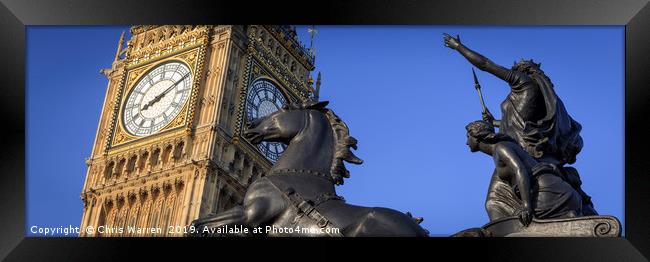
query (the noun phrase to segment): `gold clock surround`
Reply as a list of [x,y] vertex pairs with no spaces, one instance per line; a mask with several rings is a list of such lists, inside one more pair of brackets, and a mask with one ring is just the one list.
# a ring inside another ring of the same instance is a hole
[[[163,43],[155,48],[147,48],[130,55],[127,59],[127,64],[120,88],[120,93],[117,98],[113,119],[114,132],[106,149],[107,154],[114,154],[153,142],[157,140],[186,135],[190,134],[193,115],[195,108],[197,94],[201,81],[201,76],[205,61],[205,52],[208,42],[208,32],[207,28],[203,30],[199,29],[179,39],[168,39],[169,43]],[[171,61],[178,61],[184,63],[188,66],[193,77],[190,98],[175,118],[163,128],[154,134],[143,137],[134,136],[125,131],[124,125],[121,114],[128,95],[135,86],[141,77],[158,66]]]

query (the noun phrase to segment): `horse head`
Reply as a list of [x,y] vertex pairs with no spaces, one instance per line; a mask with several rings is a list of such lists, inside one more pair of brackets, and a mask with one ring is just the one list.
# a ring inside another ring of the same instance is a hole
[[[248,124],[248,128],[244,133],[244,137],[250,140],[254,145],[263,141],[284,143],[289,146],[281,158],[275,165],[292,168],[325,169],[329,173],[336,184],[343,184],[343,178],[349,177],[349,171],[344,167],[343,161],[355,164],[361,164],[362,160],[355,156],[349,148],[356,148],[357,140],[349,135],[349,131],[347,125],[329,109],[325,108],[329,101],[310,102],[287,104],[277,111]],[[320,162],[321,167],[314,166],[314,161]],[[301,141],[298,146],[291,143],[295,141]]]
[[316,103],[312,102],[300,104],[286,104],[277,111],[263,117],[257,119],[247,125],[247,129],[244,133],[244,137],[248,139],[254,144],[258,144],[263,141],[274,142],[280,142],[288,145],[293,138],[305,128],[306,124],[306,114],[308,110],[317,110],[322,109],[329,103],[326,101]]

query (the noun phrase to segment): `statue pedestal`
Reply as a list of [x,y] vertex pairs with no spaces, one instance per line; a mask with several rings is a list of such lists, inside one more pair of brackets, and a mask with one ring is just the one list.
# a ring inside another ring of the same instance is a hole
[[621,226],[619,220],[612,216],[583,216],[585,217],[554,219],[548,219],[542,220],[534,219],[527,227],[522,225],[517,217],[504,218],[488,223],[481,228],[477,228],[465,230],[453,235],[457,237],[483,237],[487,236],[496,237],[621,237]]

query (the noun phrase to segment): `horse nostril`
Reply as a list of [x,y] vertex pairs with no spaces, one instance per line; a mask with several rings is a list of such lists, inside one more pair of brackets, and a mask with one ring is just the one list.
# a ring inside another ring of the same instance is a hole
[[250,121],[246,123],[246,127],[247,129],[251,129],[255,127],[256,125],[256,121],[254,120],[252,121]]
[[246,124],[247,129],[252,129],[256,127],[262,122],[263,118],[258,118],[251,121],[248,121]]

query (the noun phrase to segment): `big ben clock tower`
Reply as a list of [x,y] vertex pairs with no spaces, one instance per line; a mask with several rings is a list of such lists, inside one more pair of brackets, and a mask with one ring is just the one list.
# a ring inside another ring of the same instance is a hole
[[[111,68],[102,70],[109,81],[92,152],[86,162],[88,169],[81,196],[84,206],[81,225],[81,236],[183,236],[186,225],[195,219],[230,208],[240,202],[247,187],[253,180],[264,174],[283,152],[285,145],[273,143],[252,144],[241,136],[246,123],[275,111],[285,103],[313,99],[313,90],[308,82],[310,71],[314,69],[314,57],[297,39],[295,28],[288,26],[219,26],[135,26],[131,28],[131,37],[124,48],[123,37],[119,40],[118,50]],[[92,231],[83,231],[90,226]]]

